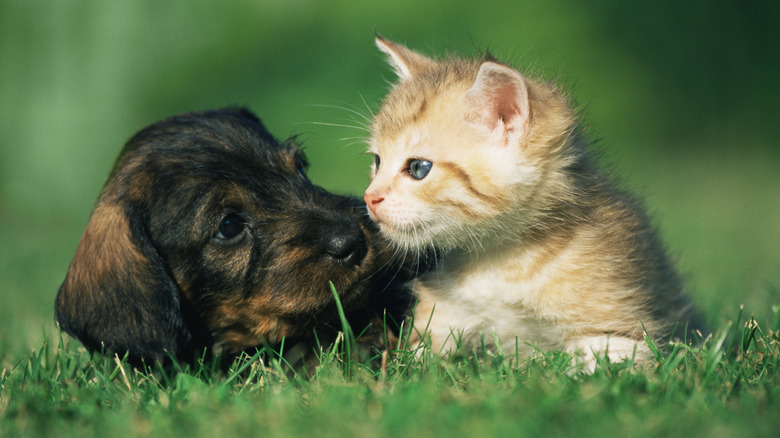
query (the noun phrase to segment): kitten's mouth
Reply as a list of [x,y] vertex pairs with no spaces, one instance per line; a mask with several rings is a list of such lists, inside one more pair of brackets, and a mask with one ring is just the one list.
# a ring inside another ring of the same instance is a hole
[[390,221],[376,219],[376,222],[379,226],[380,232],[387,236],[391,236],[404,235],[410,232],[411,227],[400,224],[394,223]]
[[432,221],[430,222],[418,217],[416,221],[405,221],[393,216],[383,216],[381,211],[374,211],[367,208],[369,217],[378,225],[381,234],[391,242],[394,246],[408,250],[421,250],[427,248],[433,248],[438,235],[442,232],[442,225]]
[[386,235],[392,234],[393,235],[402,233],[406,233],[404,227],[394,224],[389,221],[383,221],[375,218],[377,224],[379,225],[380,232]]
[[368,214],[371,220],[377,224],[382,232],[402,232],[411,227],[411,225],[407,224],[403,224],[388,218],[384,218],[379,214],[369,210]]
[[396,246],[408,250],[412,249],[417,250],[433,246],[432,237],[429,232],[427,232],[425,228],[418,225],[393,223],[387,221],[383,222],[379,222],[381,234]]

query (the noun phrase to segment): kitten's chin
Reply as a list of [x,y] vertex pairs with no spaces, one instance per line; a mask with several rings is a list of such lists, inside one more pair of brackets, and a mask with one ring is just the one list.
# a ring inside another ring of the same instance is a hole
[[448,229],[438,226],[425,226],[420,224],[404,226],[394,226],[383,223],[380,223],[380,233],[395,246],[405,251],[411,251],[420,253],[432,250],[437,252],[450,250],[464,245],[468,246],[467,240]]
[[[483,249],[492,241],[491,235],[507,236],[506,230],[499,233],[493,233],[494,226],[492,218],[480,221],[477,226],[457,222],[452,220],[448,217],[440,215],[435,216],[419,217],[413,221],[406,221],[384,218],[380,215],[374,214],[370,217],[377,223],[383,236],[398,248],[408,251],[425,252],[429,250],[440,251],[446,251],[459,248],[469,251]],[[502,222],[498,221],[499,225],[498,229],[503,230]]]
[[410,226],[403,226],[393,225],[383,222],[379,222],[380,233],[395,246],[407,251],[423,251],[434,247],[434,239],[422,227]]
[[504,245],[511,241],[517,242],[518,236],[508,232],[505,228],[490,225],[496,225],[488,222],[478,227],[471,227],[464,225],[457,227],[450,227],[443,224],[435,224],[427,226],[419,224],[406,227],[396,227],[385,224],[380,224],[380,233],[395,246],[403,250],[421,253],[432,251],[439,253],[460,249],[467,252],[482,253]]

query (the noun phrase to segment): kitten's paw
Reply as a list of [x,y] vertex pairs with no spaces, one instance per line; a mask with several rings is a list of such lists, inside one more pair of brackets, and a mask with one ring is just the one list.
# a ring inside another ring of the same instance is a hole
[[604,335],[578,338],[569,343],[566,349],[573,357],[573,364],[576,369],[592,374],[600,363],[616,363],[631,359],[635,363],[644,363],[652,357],[650,350],[644,342],[624,337],[612,337]]

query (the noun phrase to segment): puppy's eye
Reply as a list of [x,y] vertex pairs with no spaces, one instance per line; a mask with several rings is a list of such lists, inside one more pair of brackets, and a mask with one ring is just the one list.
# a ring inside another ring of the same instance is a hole
[[223,218],[215,235],[215,237],[221,240],[229,240],[234,238],[243,232],[246,227],[245,222],[237,214],[231,213]]
[[417,180],[421,180],[427,176],[431,169],[433,165],[433,163],[427,160],[421,159],[411,159],[409,162],[407,171],[413,178]]

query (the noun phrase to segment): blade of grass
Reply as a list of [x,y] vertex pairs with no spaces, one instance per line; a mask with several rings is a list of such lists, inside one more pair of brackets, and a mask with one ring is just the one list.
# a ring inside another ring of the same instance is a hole
[[707,351],[705,358],[705,375],[703,379],[703,384],[707,384],[714,376],[714,372],[720,364],[726,350],[723,348],[727,338],[728,338],[731,331],[731,323],[728,323],[726,328],[721,333],[718,337],[714,345]]
[[335,301],[345,339],[343,344],[344,348],[344,357],[346,377],[349,381],[351,377],[352,371],[352,352],[355,340],[354,335],[345,315],[339,296],[338,292],[332,282],[328,282]]
[[737,334],[739,329],[739,323],[740,323],[744,308],[744,305],[740,305],[737,317],[732,326],[733,328],[733,332],[729,338],[728,346],[725,349],[725,351],[732,351],[731,349],[733,345],[734,340],[737,338]]
[[745,324],[745,328],[743,332],[741,343],[741,352],[746,353],[750,346],[750,344],[754,342],[755,338],[756,331],[758,330],[758,325],[752,315],[749,320]]
[[648,333],[643,323],[641,321],[640,323],[643,329],[644,339],[649,348],[651,352],[659,363],[663,366],[664,358],[662,353],[655,341],[650,338]]

